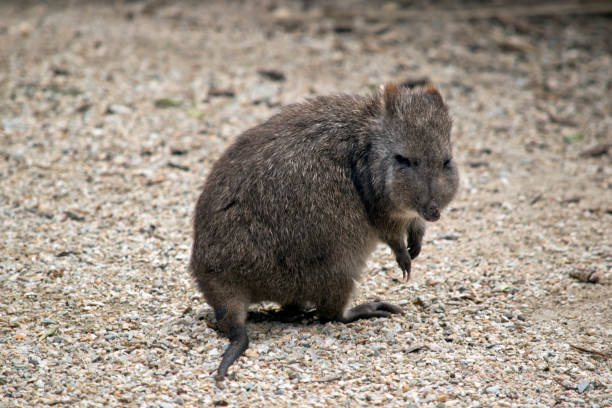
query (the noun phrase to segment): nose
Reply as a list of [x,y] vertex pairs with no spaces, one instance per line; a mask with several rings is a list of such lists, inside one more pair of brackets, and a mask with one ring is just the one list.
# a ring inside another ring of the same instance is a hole
[[426,220],[432,222],[437,221],[440,217],[440,210],[436,204],[435,203],[431,203],[426,207],[423,215],[425,219]]

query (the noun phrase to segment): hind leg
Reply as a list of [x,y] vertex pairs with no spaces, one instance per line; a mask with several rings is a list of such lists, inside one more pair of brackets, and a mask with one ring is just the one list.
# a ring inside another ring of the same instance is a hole
[[349,323],[357,320],[378,317],[389,317],[393,314],[402,313],[402,309],[398,306],[390,303],[379,301],[374,301],[361,304],[352,308],[346,310],[346,305],[343,306],[330,304],[323,306],[318,310],[323,321],[339,321],[345,323]]
[[393,314],[397,314],[402,312],[402,309],[398,306],[390,303],[379,301],[375,301],[373,302],[364,303],[350,309],[345,312],[341,322],[348,323],[356,320],[377,317],[389,317]]
[[349,309],[347,307],[350,300],[350,295],[353,288],[353,284],[344,291],[341,291],[330,296],[318,305],[318,311],[323,321],[339,321],[345,323],[349,323],[357,320],[378,317],[389,317],[393,314],[401,313],[402,309],[398,306],[390,303],[378,301],[370,302],[359,305]]
[[214,306],[215,314],[218,323],[218,327],[229,339],[230,343],[223,355],[215,377],[217,381],[222,380],[226,375],[228,369],[248,347],[249,341],[246,330],[246,322],[248,303],[243,301],[238,301],[234,300],[223,305]]

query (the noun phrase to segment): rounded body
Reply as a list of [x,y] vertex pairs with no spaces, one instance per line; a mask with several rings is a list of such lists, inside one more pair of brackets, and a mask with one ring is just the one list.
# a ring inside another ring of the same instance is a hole
[[[264,124],[247,131],[232,145],[214,165],[197,204],[195,220],[194,247],[191,266],[198,283],[207,299],[220,287],[233,288],[252,303],[265,300],[294,305],[319,304],[343,291],[349,294],[378,238],[353,182],[350,155],[359,145],[355,140],[343,142],[333,129],[327,132],[316,131],[323,125],[309,122],[308,115],[290,123],[277,116]],[[353,149],[337,149],[337,142],[351,144]]]
[[446,106],[437,90],[430,88],[415,92],[389,84],[371,96],[342,95],[322,97],[288,107],[262,124],[244,132],[213,166],[197,203],[194,221],[194,240],[190,268],[207,301],[213,308],[220,328],[231,340],[219,366],[217,379],[224,378],[228,368],[249,346],[245,323],[249,304],[270,300],[290,309],[313,305],[322,319],[350,322],[358,319],[389,316],[402,311],[397,305],[376,301],[348,308],[355,283],[376,243],[381,241],[389,245],[406,277],[410,274],[411,261],[420,253],[425,220],[436,221],[456,192],[459,177],[451,156],[450,131],[451,123]]
[[350,291],[354,282],[376,242],[376,235],[368,222],[366,212],[352,184],[349,169],[339,162],[345,159],[319,149],[318,142],[302,135],[277,138],[259,127],[243,135],[215,164],[197,204],[192,268],[195,272],[198,283],[206,296],[210,285],[236,286],[251,302],[267,300],[285,304],[319,304],[321,299],[341,291]]

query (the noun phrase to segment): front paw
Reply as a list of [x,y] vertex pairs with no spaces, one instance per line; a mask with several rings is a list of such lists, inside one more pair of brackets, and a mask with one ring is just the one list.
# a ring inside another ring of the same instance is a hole
[[404,250],[404,251],[397,255],[396,260],[399,266],[403,273],[403,278],[407,280],[410,276],[411,266],[411,257],[408,251]]
[[420,240],[418,241],[414,241],[409,243],[410,247],[409,248],[409,253],[411,260],[416,258],[419,254],[421,250],[421,242]]
[[423,221],[419,219],[415,219],[411,224],[408,229],[407,234],[407,242],[409,249],[409,253],[412,260],[414,260],[419,254],[421,250],[422,242],[424,236],[425,230],[425,225]]

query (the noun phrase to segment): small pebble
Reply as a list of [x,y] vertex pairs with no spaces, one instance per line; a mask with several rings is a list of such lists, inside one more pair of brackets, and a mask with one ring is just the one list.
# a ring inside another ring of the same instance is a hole
[[582,381],[576,385],[577,392],[579,393],[583,393],[589,387],[590,383],[589,381]]
[[491,386],[489,387],[488,387],[484,390],[489,394],[496,394],[496,396],[499,392],[499,388],[496,386]]

